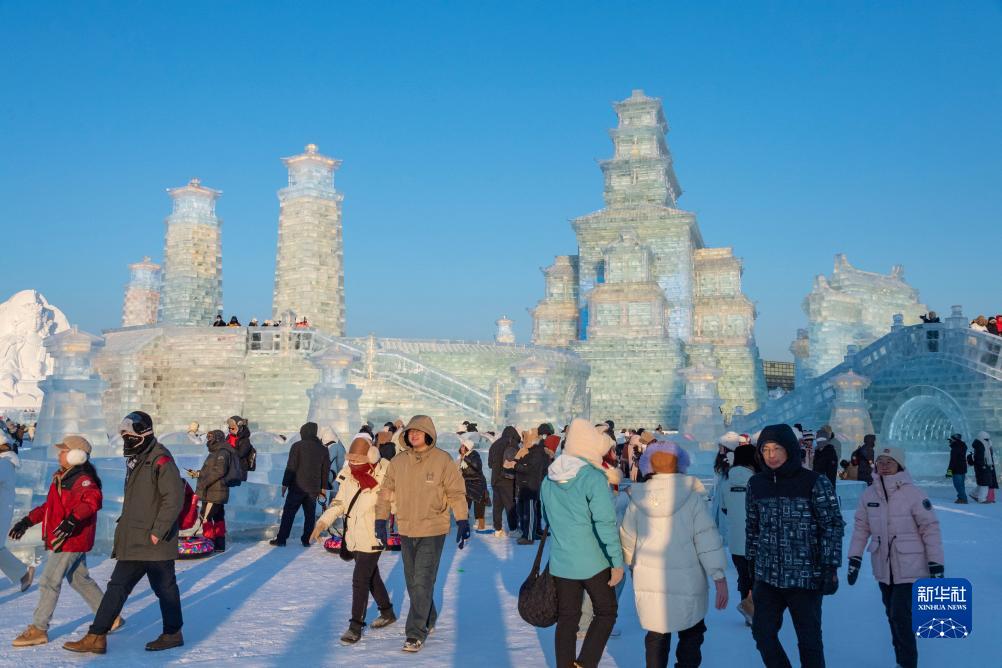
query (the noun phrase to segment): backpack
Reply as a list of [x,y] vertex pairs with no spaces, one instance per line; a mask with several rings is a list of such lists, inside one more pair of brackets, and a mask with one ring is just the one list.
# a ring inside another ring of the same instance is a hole
[[257,452],[253,445],[248,442],[249,449],[247,455],[239,460],[242,477],[242,481],[246,481],[248,472],[256,471],[256,458]]
[[226,471],[222,479],[222,483],[227,487],[234,487],[238,486],[248,478],[243,468],[242,462],[232,448],[227,447],[228,454],[228,458]]

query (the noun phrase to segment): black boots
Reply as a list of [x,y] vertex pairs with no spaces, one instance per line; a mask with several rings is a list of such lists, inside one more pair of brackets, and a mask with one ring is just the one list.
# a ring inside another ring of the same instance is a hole
[[361,639],[362,631],[365,623],[359,623],[353,620],[351,620],[348,628],[340,639],[341,643],[346,644],[353,644],[357,642]]
[[145,649],[148,651],[160,651],[185,645],[181,631],[173,634],[161,634],[157,639],[146,644]]
[[225,544],[225,536],[219,536],[213,538],[214,552],[220,553],[221,552],[225,552],[226,547]]

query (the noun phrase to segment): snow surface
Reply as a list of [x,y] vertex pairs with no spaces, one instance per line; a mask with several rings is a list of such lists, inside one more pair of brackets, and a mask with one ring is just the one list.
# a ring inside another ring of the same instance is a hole
[[[145,581],[137,587],[124,610],[128,624],[109,638],[109,653],[102,657],[75,655],[61,649],[61,643],[83,635],[93,616],[73,589],[64,586],[49,633],[49,645],[14,650],[8,643],[29,623],[38,597],[37,584],[24,594],[0,577],[0,614],[4,631],[0,643],[0,666],[57,666],[89,663],[105,666],[134,666],[146,661],[158,665],[267,666],[288,665],[363,666],[463,666],[475,662],[484,668],[553,666],[553,629],[535,629],[522,622],[517,613],[516,592],[530,568],[535,549],[489,535],[476,535],[464,551],[457,551],[450,535],[442,561],[436,596],[441,611],[436,630],[419,655],[402,654],[406,598],[399,553],[385,553],[379,563],[401,621],[385,629],[367,632],[359,644],[347,648],[338,642],[349,617],[352,566],[316,545],[306,550],[296,542],[297,530],[286,548],[273,548],[265,542],[234,542],[226,553],[197,561],[177,562],[185,619],[185,647],[157,654],[146,653],[142,645],[160,634],[161,620],[157,602]],[[928,487],[943,526],[948,576],[966,577],[974,584],[974,621],[972,637],[961,640],[918,640],[921,667],[959,665],[986,667],[1002,665],[1002,619],[998,604],[1002,591],[997,558],[1002,550],[1002,504],[955,506],[950,485],[937,481]],[[894,665],[890,636],[877,587],[866,558],[858,584],[850,588],[842,578],[837,595],[826,598],[823,609],[826,656],[829,667],[890,668]],[[728,571],[731,599],[727,609],[708,613],[703,666],[762,666],[749,631],[735,610],[734,571]],[[602,666],[643,666],[643,630],[639,628],[629,583],[622,594],[619,622],[622,635],[609,641]],[[108,559],[93,555],[88,558],[95,579],[103,588],[114,564]],[[788,617],[781,638],[797,666],[795,636]],[[370,600],[369,620],[377,614]]]

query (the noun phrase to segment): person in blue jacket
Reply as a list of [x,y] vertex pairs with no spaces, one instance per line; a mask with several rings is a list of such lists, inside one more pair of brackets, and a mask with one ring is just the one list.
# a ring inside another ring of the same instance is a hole
[[[616,513],[607,475],[615,470],[602,468],[602,457],[609,448],[607,441],[586,419],[575,419],[568,428],[564,451],[550,466],[541,489],[542,506],[551,539],[549,569],[556,587],[558,600],[558,618],[555,636],[556,665],[563,667],[577,664],[585,668],[597,667],[616,620],[618,607],[614,588],[623,579],[623,556],[616,519]],[[594,617],[588,628],[579,654],[575,657],[576,636],[585,591],[593,604]]]

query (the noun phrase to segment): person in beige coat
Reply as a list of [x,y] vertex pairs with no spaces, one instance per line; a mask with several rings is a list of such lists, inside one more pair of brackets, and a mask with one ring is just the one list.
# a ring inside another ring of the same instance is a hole
[[354,553],[354,567],[352,581],[352,613],[348,628],[341,638],[343,644],[353,644],[360,640],[365,623],[366,611],[370,592],[381,614],[372,624],[372,628],[382,628],[396,621],[393,605],[379,571],[378,561],[383,548],[375,534],[376,508],[379,491],[390,463],[381,459],[378,448],[360,434],[351,441],[344,468],[337,475],[338,491],[330,506],[318,519],[309,541],[314,542],[340,517],[345,516],[343,538],[346,548]]
[[376,507],[376,535],[384,546],[387,540],[387,522],[393,502],[396,509],[396,521],[401,540],[401,555],[410,604],[406,627],[406,641],[402,650],[409,652],[419,652],[435,624],[438,615],[432,598],[446,535],[450,527],[450,508],[457,521],[457,547],[462,550],[470,536],[465,482],[450,455],[436,447],[436,429],[430,417],[416,414],[403,430],[402,442],[408,448],[392,459],[383,480]]
[[636,606],[641,626],[647,631],[645,642],[647,668],[666,668],[669,661],[671,634],[677,632],[676,667],[687,668],[699,666],[702,658],[700,648],[706,628],[703,620],[708,609],[707,575],[715,582],[715,606],[718,610],[727,607],[728,595],[725,577],[726,557],[721,537],[712,519],[707,506],[705,489],[698,479],[684,474],[690,460],[684,449],[674,442],[656,441],[646,448],[639,465],[643,475],[653,474],[646,484],[631,487],[630,503],[620,528],[625,563],[631,568]]

